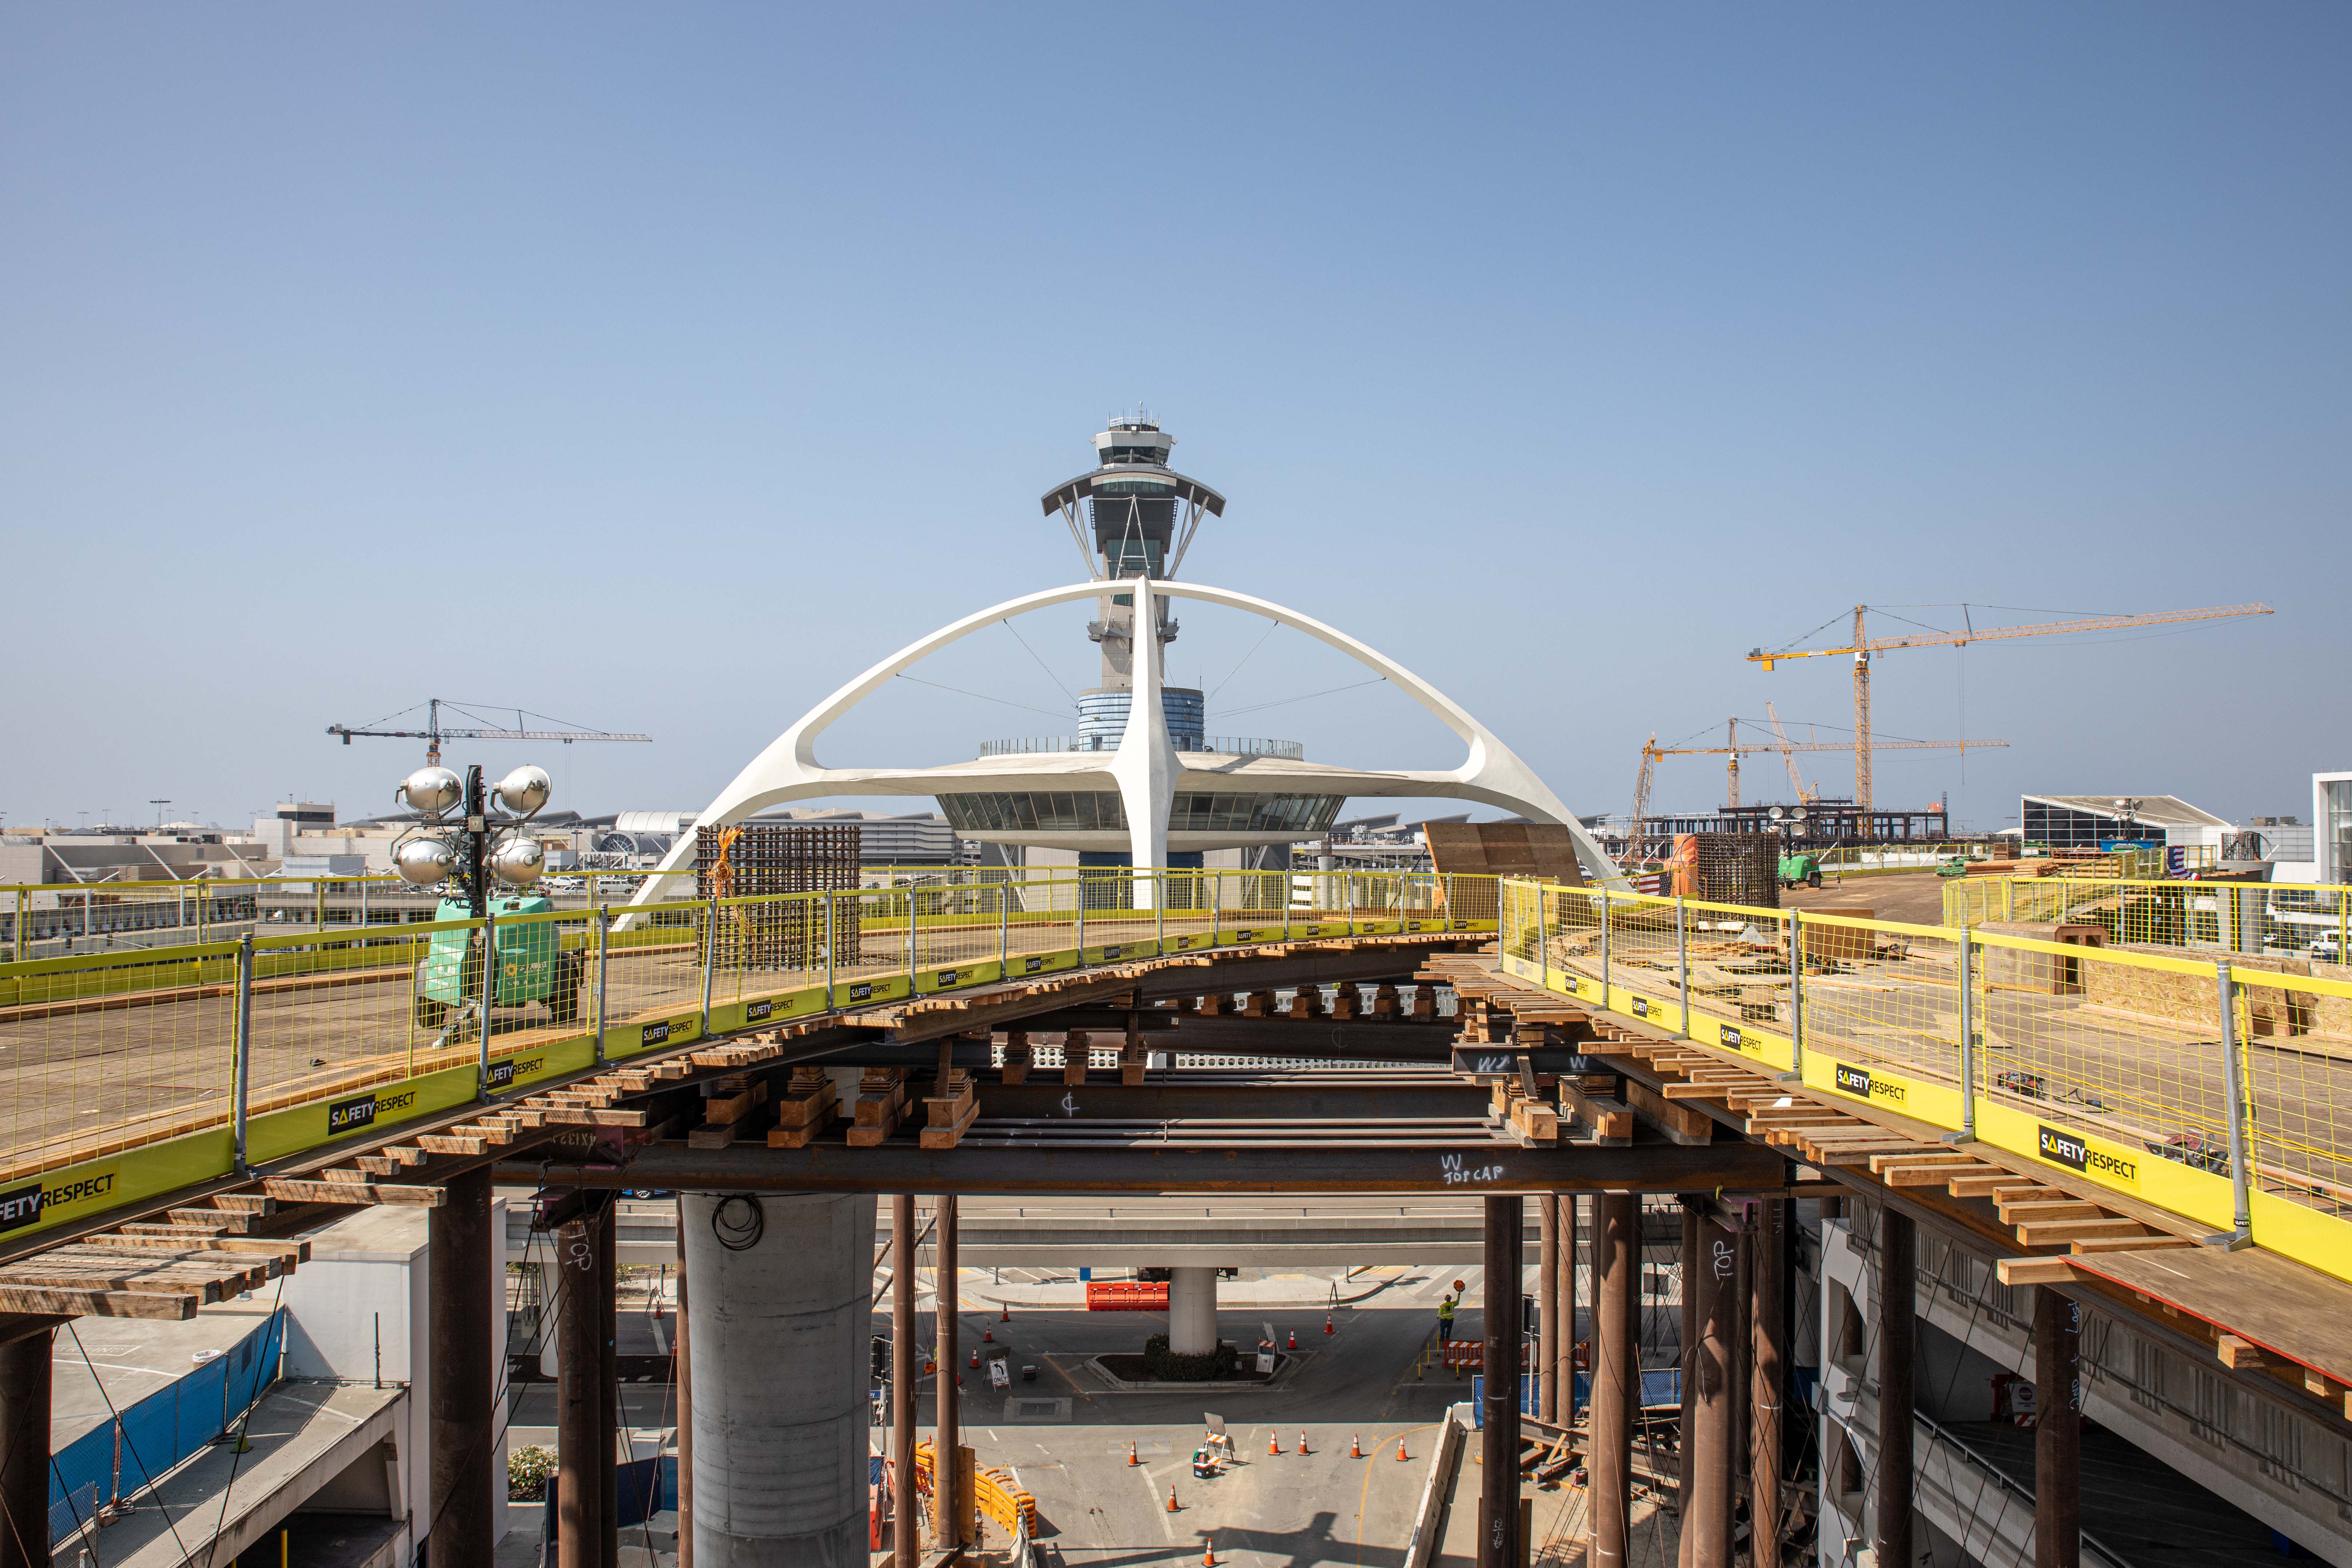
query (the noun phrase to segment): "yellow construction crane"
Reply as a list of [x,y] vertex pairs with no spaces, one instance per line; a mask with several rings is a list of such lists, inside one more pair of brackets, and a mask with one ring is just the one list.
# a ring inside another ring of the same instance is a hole
[[1778,716],[1776,707],[1768,700],[1767,706],[1768,717],[1779,742],[1777,749],[1782,752],[1793,794],[1799,805],[1810,805],[1819,797],[1819,787],[1805,784],[1794,759],[1794,750]]
[[1873,745],[1868,659],[1885,651],[1932,647],[1963,647],[1974,642],[2126,628],[2275,613],[2265,604],[2249,604],[2146,614],[2116,616],[1954,633],[1915,634],[1874,640],[1868,638],[1864,622],[1867,605],[1855,605],[1853,611],[1853,641],[1848,647],[1795,651],[1752,649],[1747,658],[1770,671],[1780,660],[1818,657],[1850,656],[1853,658],[1855,804],[1866,831],[1872,803],[1872,759],[1874,750],[1895,749],[1893,744]]
[[[1727,805],[1739,806],[1738,760],[1740,755],[1779,752],[1788,759],[1792,783],[1796,783],[1801,801],[1812,798],[1797,778],[1793,752],[1856,752],[1858,742],[1789,742],[1784,733],[1772,742],[1739,742],[1737,736],[1737,719],[1728,721],[1728,744],[1722,747],[1659,747],[1654,732],[1643,748],[1633,807],[1633,831],[1637,833],[1647,812],[1655,760],[1665,755],[1727,755]],[[2009,743],[2003,739],[1957,741],[1889,741],[1877,743],[1881,750],[1963,750],[1972,748],[2006,748]],[[1772,720],[1776,731],[1780,728],[1775,713]]]

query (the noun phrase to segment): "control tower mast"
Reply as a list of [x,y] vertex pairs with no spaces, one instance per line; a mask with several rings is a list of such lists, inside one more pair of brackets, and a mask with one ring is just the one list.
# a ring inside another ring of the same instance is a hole
[[[1101,647],[1100,684],[1079,694],[1081,745],[1114,751],[1126,724],[1133,680],[1134,596],[1111,585],[1138,576],[1173,579],[1205,514],[1223,516],[1223,496],[1168,467],[1175,439],[1143,412],[1114,416],[1093,439],[1099,461],[1097,468],[1055,488],[1041,498],[1045,514],[1060,513],[1087,560],[1091,577],[1106,584],[1087,635]],[[1163,685],[1163,701],[1171,738],[1181,750],[1199,749],[1205,731],[1201,690]],[[1161,598],[1154,633],[1163,644],[1175,640],[1179,627]]]

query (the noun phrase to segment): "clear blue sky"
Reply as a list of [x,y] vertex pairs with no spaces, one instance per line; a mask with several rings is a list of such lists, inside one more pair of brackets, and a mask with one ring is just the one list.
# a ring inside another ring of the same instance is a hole
[[[372,813],[415,751],[323,735],[439,693],[657,735],[655,747],[481,748],[497,765],[541,755],[575,808],[697,807],[812,700],[933,625],[1076,573],[1074,549],[1034,497],[1084,467],[1105,411],[1143,400],[1180,436],[1177,461],[1232,498],[1186,574],[1269,595],[1365,636],[1487,718],[1579,810],[1625,809],[1640,742],[1761,715],[1849,723],[1847,669],[1825,659],[1764,675],[1742,660],[1864,601],[2101,613],[2264,599],[2280,614],[2168,635],[1893,655],[1876,668],[1882,734],[2006,736],[2007,752],[1881,759],[1878,794],[1998,826],[2021,791],[2174,792],[2229,815],[2308,811],[2308,773],[2352,766],[2347,667],[2352,11],[2326,5],[1897,7],[217,7],[16,5],[0,34],[0,498],[9,669],[0,799],[8,825],[153,809],[230,823],[295,792]],[[1391,689],[1240,713],[1354,677],[1280,633],[1211,702],[1214,730],[1292,736],[1342,764],[1450,764],[1456,748]],[[826,761],[944,762],[989,736],[1066,731],[1055,682],[1001,632],[929,674],[1046,713],[900,684],[826,747]],[[1172,656],[1216,687],[1257,629],[1198,611]],[[1091,652],[1067,615],[1024,629],[1064,685],[1086,684]],[[1669,761],[1658,800],[1696,808],[1719,798],[1719,765]]]

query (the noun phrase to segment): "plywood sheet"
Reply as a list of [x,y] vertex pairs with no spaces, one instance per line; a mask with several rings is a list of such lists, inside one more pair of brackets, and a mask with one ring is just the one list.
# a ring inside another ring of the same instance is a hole
[[2343,1327],[2352,1310],[2352,1287],[2257,1247],[2233,1252],[2212,1248],[2173,1247],[2149,1251],[2089,1254],[2065,1259],[2073,1268],[2173,1306],[2210,1324],[2347,1384],[2352,1384],[2352,1338]]
[[1584,879],[1569,830],[1563,826],[1527,823],[1430,823],[1423,826],[1435,869],[1442,874],[1512,876],[1582,887]]

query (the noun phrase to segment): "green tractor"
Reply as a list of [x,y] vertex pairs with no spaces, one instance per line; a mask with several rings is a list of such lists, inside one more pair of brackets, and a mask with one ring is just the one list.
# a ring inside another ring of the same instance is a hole
[[[517,1007],[543,1003],[552,1022],[562,1024],[579,1020],[583,973],[582,954],[562,951],[558,925],[552,921],[494,925],[499,973],[490,1007]],[[427,953],[416,966],[414,988],[415,1019],[421,1027],[441,1028],[452,1009],[482,998],[481,950],[474,930],[456,930],[433,932]],[[550,912],[554,905],[542,896],[513,895],[488,900],[487,911],[494,918]],[[436,921],[468,920],[471,907],[464,899],[443,899],[437,906]]]
[[1819,856],[1813,852],[1797,851],[1782,854],[1779,860],[1777,878],[1781,889],[1792,889],[1801,884],[1818,889],[1822,884]]

